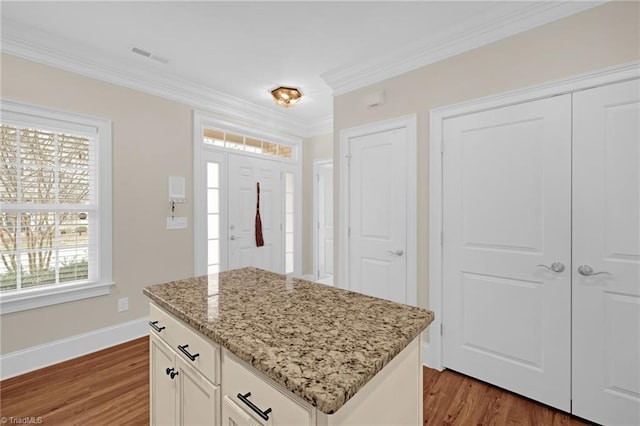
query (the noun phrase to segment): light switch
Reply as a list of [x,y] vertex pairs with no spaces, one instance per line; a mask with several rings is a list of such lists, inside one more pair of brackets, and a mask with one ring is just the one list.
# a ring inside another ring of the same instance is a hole
[[167,230],[187,229],[188,225],[187,217],[167,217],[167,221],[166,226]]

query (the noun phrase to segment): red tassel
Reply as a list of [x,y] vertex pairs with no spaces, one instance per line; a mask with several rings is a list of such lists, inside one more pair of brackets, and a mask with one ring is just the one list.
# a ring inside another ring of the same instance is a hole
[[255,227],[255,231],[256,247],[260,247],[264,246],[264,241],[263,236],[261,219],[260,214],[260,185],[257,181],[257,205],[256,210]]

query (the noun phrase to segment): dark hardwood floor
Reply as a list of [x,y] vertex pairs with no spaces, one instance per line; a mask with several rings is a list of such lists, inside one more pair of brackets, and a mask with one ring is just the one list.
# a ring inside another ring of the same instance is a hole
[[[147,425],[149,421],[149,371],[148,338],[144,337],[85,356],[0,382],[0,416],[6,419],[6,424],[10,424],[10,418],[19,419],[32,416],[36,422],[39,416],[44,426],[61,425],[86,425],[90,426],[111,425]],[[576,426],[588,423],[519,396],[451,371],[440,372],[424,367],[424,425],[553,425]]]

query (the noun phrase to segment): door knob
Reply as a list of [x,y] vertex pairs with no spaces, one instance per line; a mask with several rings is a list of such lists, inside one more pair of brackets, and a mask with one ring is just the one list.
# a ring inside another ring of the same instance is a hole
[[230,240],[235,240],[240,238],[240,236],[232,235],[230,236]]
[[550,267],[542,264],[537,265],[537,267],[545,268],[546,269],[553,272],[560,273],[564,271],[565,271],[565,265],[560,262],[553,262]]
[[387,252],[392,255],[397,256],[402,256],[404,253],[405,252],[401,249],[399,249],[394,251],[388,250]]
[[598,275],[607,275],[612,276],[612,274],[608,272],[604,271],[598,272],[594,272],[594,271],[590,266],[586,265],[580,265],[578,268],[578,273],[586,277]]

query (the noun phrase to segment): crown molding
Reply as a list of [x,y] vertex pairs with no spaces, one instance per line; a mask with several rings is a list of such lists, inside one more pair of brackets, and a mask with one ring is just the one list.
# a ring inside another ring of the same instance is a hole
[[574,14],[602,4],[607,1],[597,0],[595,1],[563,1],[541,2],[509,14],[500,13],[499,9],[493,9],[486,14],[480,15],[469,21],[463,27],[441,33],[436,37],[410,44],[404,48],[378,56],[372,61],[355,61],[348,65],[328,71],[321,76],[333,91],[334,97],[396,76],[459,54],[536,27]]
[[[308,137],[323,133],[327,127],[326,116],[318,122],[307,122],[273,110],[177,77],[152,69],[132,69],[119,58],[103,57],[99,60],[88,60],[90,50],[76,42],[59,38],[35,28],[26,26],[4,18],[2,22],[2,31],[1,52],[103,81],[157,96],[221,115],[229,119],[262,128],[266,127],[276,131],[300,137]],[[332,131],[332,116],[331,123],[329,132]]]

